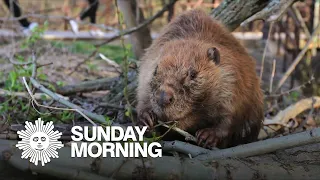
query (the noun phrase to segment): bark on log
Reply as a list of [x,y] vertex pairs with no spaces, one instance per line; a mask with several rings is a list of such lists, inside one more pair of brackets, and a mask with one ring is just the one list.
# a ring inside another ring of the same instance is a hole
[[40,166],[35,166],[31,164],[26,160],[20,159],[21,151],[15,148],[16,141],[0,140],[0,168],[5,167],[5,164],[10,164],[24,172],[31,171],[35,173],[45,174],[66,179],[83,179],[81,180],[110,178],[119,179],[211,179],[299,179],[320,179],[319,165],[320,163],[320,143],[275,152],[274,154],[270,154],[257,157],[243,158],[233,158],[221,159],[207,163],[202,162],[194,159],[167,156],[156,159],[145,158],[141,159],[137,158],[103,158],[99,159],[89,158],[71,158],[70,153],[70,147],[64,147],[59,152],[60,158],[54,159],[44,167]]

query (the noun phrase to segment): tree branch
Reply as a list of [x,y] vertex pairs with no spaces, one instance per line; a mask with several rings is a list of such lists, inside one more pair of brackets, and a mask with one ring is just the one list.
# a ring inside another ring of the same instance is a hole
[[161,143],[163,150],[168,152],[169,151],[174,151],[182,153],[188,155],[190,154],[191,157],[195,157],[200,155],[202,154],[206,154],[210,152],[210,150],[202,148],[198,146],[196,146],[186,142],[176,141],[163,141]]
[[62,95],[69,95],[77,93],[82,93],[96,91],[102,90],[106,90],[112,88],[117,81],[119,81],[119,77],[114,77],[116,78],[106,78],[89,81],[85,81],[78,84],[72,85],[68,85],[61,87],[57,87],[57,93],[61,94]]

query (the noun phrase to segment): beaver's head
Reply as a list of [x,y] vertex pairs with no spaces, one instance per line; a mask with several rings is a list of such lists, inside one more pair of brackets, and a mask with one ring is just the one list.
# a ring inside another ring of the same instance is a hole
[[198,109],[206,106],[205,102],[209,95],[211,97],[215,87],[219,88],[220,74],[220,55],[219,48],[215,47],[210,44],[205,44],[205,43],[189,39],[191,40],[177,40],[167,43],[161,50],[159,56],[160,60],[154,72],[153,78],[150,85],[151,87],[151,93],[150,97],[153,110],[159,116],[171,121],[178,121],[190,115]]

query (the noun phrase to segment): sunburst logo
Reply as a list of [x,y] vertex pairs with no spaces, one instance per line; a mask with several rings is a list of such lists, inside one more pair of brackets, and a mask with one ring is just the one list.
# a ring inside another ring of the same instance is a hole
[[35,125],[31,122],[26,121],[25,126],[26,130],[22,130],[17,132],[19,136],[22,140],[18,142],[19,143],[15,146],[23,151],[21,157],[22,159],[26,159],[30,158],[30,162],[35,164],[37,166],[39,161],[41,161],[41,165],[43,166],[51,161],[50,158],[59,158],[57,150],[64,146],[58,139],[61,137],[62,133],[58,131],[53,131],[54,126],[52,122],[46,123],[44,126],[44,122],[40,118],[35,121]]

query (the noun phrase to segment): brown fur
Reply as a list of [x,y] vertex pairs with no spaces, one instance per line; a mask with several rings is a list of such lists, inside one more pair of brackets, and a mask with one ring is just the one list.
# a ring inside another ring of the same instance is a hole
[[[203,12],[199,10],[193,10],[179,16],[170,23],[164,30],[160,37],[154,41],[150,48],[148,48],[141,62],[139,78],[139,83],[137,95],[138,103],[137,107],[139,122],[152,126],[156,120],[169,121],[178,121],[177,126],[182,129],[197,135],[199,143],[206,147],[214,146],[223,147],[227,147],[249,142],[254,141],[258,135],[263,117],[263,100],[259,82],[255,70],[255,62],[237,40],[222,26]],[[172,95],[173,101],[168,105],[164,107],[159,106],[158,102],[160,90]],[[219,50],[221,62],[216,65],[212,60],[208,59],[207,50],[213,47]],[[196,72],[196,78],[191,80],[190,71]]]

